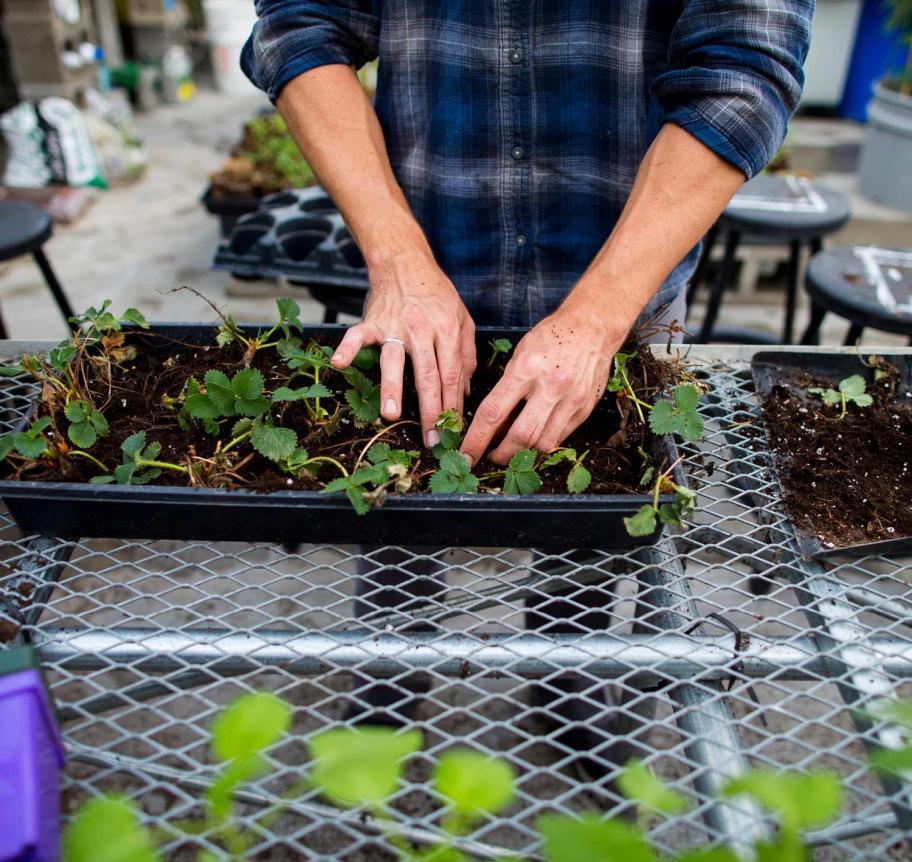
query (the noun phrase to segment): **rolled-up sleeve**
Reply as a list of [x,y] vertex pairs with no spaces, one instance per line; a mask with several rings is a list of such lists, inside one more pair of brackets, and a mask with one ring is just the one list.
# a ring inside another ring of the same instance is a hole
[[246,75],[274,101],[287,83],[299,75],[315,67],[332,64],[346,64],[358,68],[376,57],[379,37],[379,22],[368,0],[256,0],[257,22],[242,52],[241,65]]
[[669,68],[654,80],[652,91],[663,107],[666,121],[682,127],[727,161],[741,170],[748,179],[763,169],[783,143],[789,119],[797,107],[804,80],[802,67],[809,47],[813,0],[687,0],[672,32],[669,50]]

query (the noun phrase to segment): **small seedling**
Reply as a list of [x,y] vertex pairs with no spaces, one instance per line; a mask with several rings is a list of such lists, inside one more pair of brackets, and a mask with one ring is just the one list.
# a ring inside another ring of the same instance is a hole
[[204,377],[204,389],[195,384],[196,390],[185,397],[185,407],[191,417],[202,421],[241,416],[257,417],[269,410],[270,402],[262,395],[264,388],[263,375],[256,369],[247,368],[238,372],[230,379],[223,372],[216,370],[209,370]]
[[38,459],[48,450],[50,443],[44,432],[52,425],[52,419],[46,415],[32,422],[29,427],[21,431],[9,433],[0,438],[0,458],[5,458],[14,451],[23,457],[29,459]]
[[361,371],[357,367],[351,366],[340,372],[352,388],[345,391],[344,396],[355,419],[356,423],[363,425],[374,422],[380,418],[380,386],[374,383]]
[[572,465],[567,477],[567,491],[572,494],[582,493],[588,488],[592,480],[591,472],[582,464],[588,454],[588,450],[578,457],[574,448],[561,448],[551,453],[541,464],[541,470],[557,465],[562,462],[570,462]]
[[121,445],[123,462],[110,474],[93,477],[90,481],[94,484],[144,485],[161,475],[162,469],[185,473],[189,470],[183,466],[157,460],[162,446],[156,442],[146,444],[146,431],[140,431],[127,438]]
[[[695,509],[696,493],[681,485],[676,484],[671,478],[675,464],[658,476],[654,484],[652,502],[644,504],[635,515],[623,519],[628,534],[632,536],[649,536],[656,530],[657,523],[683,526],[686,517],[693,513]],[[659,504],[659,497],[662,492],[675,494],[673,500],[669,503]]]
[[430,477],[429,488],[432,492],[444,494],[465,493],[477,493],[479,482],[477,477],[472,474],[470,466],[462,454],[454,450],[449,450],[442,453],[439,460],[439,469]]
[[530,495],[535,493],[541,488],[542,482],[535,468],[537,457],[535,450],[529,449],[522,449],[512,457],[504,474],[504,494]]
[[841,410],[837,418],[841,419],[845,417],[849,403],[854,403],[857,407],[862,408],[870,406],[873,402],[872,396],[866,392],[866,385],[864,379],[861,375],[853,375],[841,380],[838,385],[838,389],[814,387],[807,389],[810,394],[818,396],[828,405],[841,405]]
[[514,346],[509,339],[504,338],[500,338],[489,341],[492,352],[487,362],[487,368],[492,368],[494,363],[499,355],[508,355]]
[[67,433],[69,438],[74,444],[82,449],[87,449],[92,447],[99,437],[107,437],[109,432],[109,425],[102,412],[94,408],[88,401],[76,400],[69,403],[65,409],[65,415],[70,423]]

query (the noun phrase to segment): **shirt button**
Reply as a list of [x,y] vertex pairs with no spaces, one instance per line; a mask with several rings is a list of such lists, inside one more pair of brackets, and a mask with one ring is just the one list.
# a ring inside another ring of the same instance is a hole
[[527,239],[524,234],[518,234],[516,237],[516,242],[517,246],[521,247],[526,245]]
[[524,57],[524,51],[520,48],[513,48],[509,53],[509,59],[512,64],[517,64],[521,63]]
[[520,146],[516,146],[512,148],[511,153],[513,159],[517,160],[521,160],[524,156],[524,149]]

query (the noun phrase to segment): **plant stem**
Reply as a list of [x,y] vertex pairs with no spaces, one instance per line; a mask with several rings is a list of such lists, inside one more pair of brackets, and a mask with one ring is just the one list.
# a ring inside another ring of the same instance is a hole
[[220,452],[223,453],[227,451],[247,438],[252,434],[252,428],[246,432],[242,434],[230,441],[224,446],[221,448]]
[[396,428],[405,425],[418,425],[419,423],[412,420],[401,420],[391,425],[386,426],[382,429],[370,439],[363,449],[352,471],[356,471],[363,461],[367,453],[373,444],[379,440],[379,438]]
[[90,454],[81,450],[70,450],[68,454],[70,455],[84,457],[92,462],[106,473],[110,472],[109,468],[107,468],[105,464]]
[[647,409],[651,409],[651,406],[640,400],[636,395],[628,377],[625,369],[620,369],[620,371],[629,399],[633,401],[637,410],[641,422],[645,423],[645,417],[643,413],[642,408],[644,405]]
[[184,473],[186,474],[188,471],[187,467],[182,466],[167,462],[137,458],[136,462],[138,466],[166,469]]
[[328,456],[316,456],[308,459],[300,465],[300,470],[312,463],[322,462],[331,463],[339,469],[344,477],[348,478],[350,475],[344,466],[337,460]]

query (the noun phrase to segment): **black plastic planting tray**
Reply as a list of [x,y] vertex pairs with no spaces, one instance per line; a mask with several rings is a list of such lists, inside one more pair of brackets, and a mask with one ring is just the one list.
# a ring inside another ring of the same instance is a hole
[[211,186],[206,189],[200,200],[208,213],[217,217],[220,223],[220,232],[222,237],[228,237],[235,226],[240,217],[257,211],[263,199],[257,197],[243,198],[220,197],[213,195]]
[[[658,534],[637,538],[629,537],[621,520],[652,500],[648,494],[618,495],[440,495],[421,493],[390,497],[383,506],[359,517],[344,496],[297,490],[262,493],[232,490],[2,480],[0,494],[22,531],[66,538],[95,537],[154,539],[392,545],[573,548],[626,548],[653,542]],[[164,357],[186,349],[186,344],[213,345],[216,330],[212,325],[160,324],[147,333],[137,333]],[[670,437],[654,439],[654,454],[659,464],[674,464],[677,458],[674,442]],[[338,339],[346,328],[339,326],[305,327],[304,338]],[[479,346],[498,336],[518,339],[522,331],[478,328]]]
[[285,191],[264,198],[257,212],[240,217],[229,237],[221,243],[215,257],[214,268],[238,274],[263,278],[283,276],[307,285],[354,289],[366,292],[368,282],[365,263],[360,251],[331,200],[320,187]]
[[[765,400],[777,385],[794,388],[796,374],[805,374],[830,382],[835,389],[840,380],[855,374],[863,375],[868,385],[874,383],[874,370],[862,364],[857,355],[847,354],[777,351],[756,352],[752,360],[752,374],[758,395]],[[872,555],[912,550],[912,536],[841,546],[832,548],[824,546],[817,537],[790,522],[802,556],[807,560],[846,555]],[[878,351],[877,355],[891,362],[901,371],[899,391],[912,391],[912,355],[889,354]],[[769,442],[774,475],[782,496],[782,486],[777,467],[783,463],[783,457]]]

